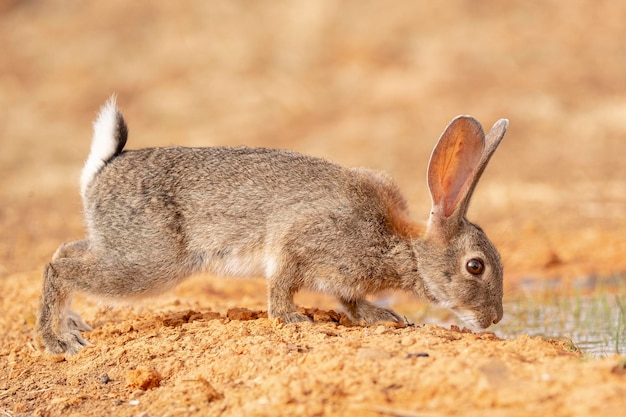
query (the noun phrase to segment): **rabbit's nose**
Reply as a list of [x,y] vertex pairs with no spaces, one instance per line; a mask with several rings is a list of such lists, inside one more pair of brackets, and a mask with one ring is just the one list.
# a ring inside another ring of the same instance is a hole
[[494,321],[493,319],[493,324],[498,324],[496,323],[500,322],[503,317],[503,309],[501,303],[499,307],[496,307],[496,311]]

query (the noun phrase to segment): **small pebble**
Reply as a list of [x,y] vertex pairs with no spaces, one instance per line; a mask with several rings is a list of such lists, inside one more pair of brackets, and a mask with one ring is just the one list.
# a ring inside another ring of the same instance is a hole
[[131,393],[130,398],[134,399],[138,399],[140,397],[144,394],[144,391],[142,390],[136,390]]
[[254,311],[243,308],[232,308],[227,311],[226,316],[231,320],[246,321],[259,319],[259,312]]
[[111,381],[108,375],[106,374],[104,374],[101,378],[101,383],[103,384],[107,384]]
[[426,357],[429,357],[429,354],[425,352],[421,352],[417,353],[409,353],[407,356],[407,358]]
[[158,387],[162,379],[162,377],[157,371],[152,368],[146,367],[141,367],[134,370],[128,371],[126,377],[128,386],[132,388],[144,390],[144,391]]

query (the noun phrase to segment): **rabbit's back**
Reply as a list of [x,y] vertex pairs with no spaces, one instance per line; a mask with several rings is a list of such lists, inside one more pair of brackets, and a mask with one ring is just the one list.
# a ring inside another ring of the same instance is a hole
[[385,178],[366,170],[345,168],[325,160],[282,150],[216,147],[212,148],[176,148],[145,149],[123,152],[100,171],[87,191],[85,209],[92,245],[110,253],[117,253],[122,262],[160,270],[164,275],[172,275],[171,267],[179,268],[182,275],[204,268],[227,275],[270,275],[278,262],[277,255],[288,240],[300,246],[315,245],[316,251],[333,252],[340,250],[362,256],[356,245],[361,239],[370,239],[372,246],[385,237],[389,209],[388,199],[380,194],[391,193],[399,207],[404,208],[404,203],[393,184],[387,184]]

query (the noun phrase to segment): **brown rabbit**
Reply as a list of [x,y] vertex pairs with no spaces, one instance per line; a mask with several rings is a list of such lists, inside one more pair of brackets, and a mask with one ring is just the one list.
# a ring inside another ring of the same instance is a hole
[[43,271],[43,290],[37,328],[47,352],[73,354],[89,343],[79,333],[91,329],[70,307],[73,292],[79,291],[109,298],[129,298],[160,293],[174,286],[194,272],[204,271],[233,276],[265,276],[268,281],[268,316],[279,317],[287,323],[309,320],[297,312],[292,296],[303,287],[336,296],[352,319],[364,324],[402,320],[394,311],[367,302],[366,295],[387,289],[403,289],[451,309],[471,325],[486,328],[502,318],[502,265],[497,251],[481,229],[465,218],[472,192],[487,163],[506,131],[508,120],[499,120],[485,138],[481,124],[470,116],[457,116],[445,129],[431,156],[427,177],[433,205],[427,226],[409,221],[406,203],[395,183],[385,174],[364,169],[346,168],[327,161],[284,150],[218,147],[208,148],[170,147],[123,151],[128,134],[125,122],[112,97],[103,107],[94,125],[92,149],[81,175],[81,189],[88,239],[61,245]]

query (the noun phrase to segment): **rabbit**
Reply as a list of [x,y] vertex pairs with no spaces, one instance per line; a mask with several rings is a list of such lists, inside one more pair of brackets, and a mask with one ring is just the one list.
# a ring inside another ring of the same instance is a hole
[[478,180],[508,127],[508,120],[500,119],[485,137],[481,124],[471,116],[456,116],[445,129],[433,151],[426,176],[433,206],[426,224],[410,220],[407,205],[396,184],[387,174],[361,168],[346,168],[326,160],[286,150],[242,147],[172,147],[125,150],[128,128],[113,96],[103,105],[95,122],[91,149],[79,180],[88,238],[61,245],[43,271],[43,287],[36,327],[41,346],[51,353],[73,355],[90,344],[80,333],[92,329],[70,307],[73,293],[80,292],[111,299],[129,299],[163,293],[199,270],[227,276],[265,276],[268,287],[268,316],[289,323],[311,320],[296,310],[293,295],[303,288],[336,296],[351,319],[364,326],[381,321],[404,321],[396,312],[369,302],[365,296],[384,290],[404,290],[454,311],[472,327],[486,328],[502,319],[502,266],[500,256],[481,228],[466,219],[469,202]]

